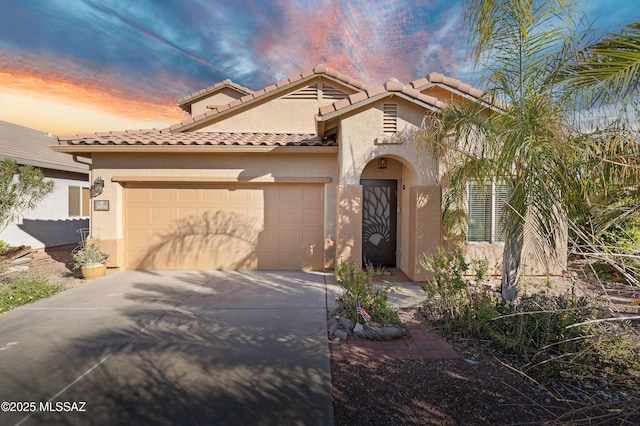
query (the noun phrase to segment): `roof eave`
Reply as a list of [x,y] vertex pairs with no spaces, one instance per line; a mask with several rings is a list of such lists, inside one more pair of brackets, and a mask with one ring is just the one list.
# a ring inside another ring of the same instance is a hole
[[424,107],[424,108],[437,113],[441,112],[440,108],[434,106],[400,92],[385,92],[373,96],[362,101],[354,103],[334,111],[318,117],[318,120],[327,121],[361,108],[367,105],[378,101],[385,98],[396,96],[400,97],[408,101]]
[[148,153],[152,152],[157,153],[305,153],[309,154],[316,153],[338,153],[338,146],[285,146],[280,145],[274,146],[254,146],[232,145],[61,145],[52,147],[54,151],[80,155],[89,157],[91,153],[116,153],[120,152],[135,153]]
[[83,174],[88,175],[89,171],[88,167],[83,167],[79,166],[75,167],[70,165],[66,165],[37,160],[13,157],[14,156],[5,156],[5,158],[10,158],[14,160],[19,164],[22,164],[44,169],[56,170],[61,171]]

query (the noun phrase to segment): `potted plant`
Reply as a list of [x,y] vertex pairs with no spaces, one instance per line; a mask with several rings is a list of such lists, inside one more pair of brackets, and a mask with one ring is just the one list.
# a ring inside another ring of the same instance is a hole
[[100,277],[106,275],[106,262],[109,256],[108,254],[101,251],[97,242],[90,242],[73,254],[73,261],[76,267],[80,268],[83,278],[90,279]]

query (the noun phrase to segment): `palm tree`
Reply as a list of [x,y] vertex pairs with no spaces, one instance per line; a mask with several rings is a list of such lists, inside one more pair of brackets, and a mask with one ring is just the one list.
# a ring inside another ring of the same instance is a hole
[[[622,31],[595,43],[585,43],[588,32],[578,33],[574,2],[562,0],[467,0],[465,18],[471,30],[470,45],[475,65],[485,77],[485,86],[489,88],[484,104],[451,104],[443,113],[435,133],[428,140],[445,161],[448,179],[445,200],[446,213],[466,211],[465,189],[470,180],[509,180],[511,191],[504,208],[505,243],[503,257],[502,298],[511,301],[517,297],[522,266],[523,243],[528,241],[537,260],[547,263],[553,261],[568,227],[577,233],[581,231],[575,220],[580,208],[593,209],[594,194],[601,198],[616,192],[626,192],[640,181],[640,151],[628,128],[612,127],[589,133],[584,133],[584,123],[576,122],[576,111],[584,111],[586,105],[616,101],[628,102],[637,94],[640,72],[640,24],[632,24]],[[581,243],[597,246],[595,235],[581,234]],[[444,218],[465,219],[459,214],[450,214]],[[610,253],[605,253],[609,262],[616,262]]]
[[504,222],[505,242],[503,255],[502,298],[511,302],[517,297],[522,269],[522,253],[525,239],[531,243],[532,254],[546,265],[555,259],[556,247],[560,242],[566,225],[568,198],[571,194],[565,189],[575,184],[569,170],[575,162],[574,152],[570,148],[573,133],[568,126],[561,100],[554,91],[554,81],[561,65],[566,62],[568,41],[575,39],[572,4],[562,0],[469,0],[466,6],[466,19],[472,31],[472,48],[474,61],[486,77],[485,86],[489,88],[485,104],[466,104],[452,105],[443,112],[439,129],[430,142],[448,163],[448,187],[444,197],[448,211],[465,211],[465,189],[470,180],[506,180],[511,184],[510,194],[504,206]]

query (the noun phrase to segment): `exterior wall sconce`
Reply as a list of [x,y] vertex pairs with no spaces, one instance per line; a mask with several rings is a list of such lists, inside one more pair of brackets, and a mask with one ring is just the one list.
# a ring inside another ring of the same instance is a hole
[[104,186],[104,181],[101,177],[97,177],[94,181],[90,189],[90,195],[92,198],[95,197],[99,195],[103,192]]
[[387,159],[383,157],[382,157],[378,159],[378,168],[381,169],[386,169],[387,167]]

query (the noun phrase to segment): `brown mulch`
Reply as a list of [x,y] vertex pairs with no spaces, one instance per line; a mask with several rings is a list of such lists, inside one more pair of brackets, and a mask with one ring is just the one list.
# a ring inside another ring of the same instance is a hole
[[[553,377],[542,386],[512,367],[512,362],[491,351],[486,343],[465,339],[449,339],[448,343],[459,355],[458,359],[443,356],[438,359],[436,352],[423,352],[432,356],[415,356],[416,332],[409,334],[395,346],[389,342],[363,343],[356,341],[347,344],[330,342],[335,425],[542,425],[629,425],[640,424],[640,391],[634,387],[630,390],[605,388],[588,390],[592,383],[563,382]],[[603,293],[602,285],[581,281],[580,288],[573,287],[572,281],[555,277],[552,284],[545,279],[528,279],[522,293],[545,291],[556,293],[574,292],[588,294]],[[634,304],[640,297],[640,291],[625,286],[626,292],[618,291],[618,286],[610,284],[607,289],[615,311],[627,315],[640,314],[640,307]],[[600,400],[590,403],[572,396],[571,391],[599,394]],[[414,320],[421,319],[420,327],[427,333],[434,333],[434,328],[418,315],[412,314]],[[398,346],[412,349],[403,353],[396,350]]]
[[612,403],[601,400],[594,404],[577,399],[567,392],[563,394],[557,390],[574,390],[581,384],[551,380],[543,385],[538,384],[497,357],[480,342],[458,339],[449,342],[461,357],[454,359],[439,359],[432,357],[421,359],[396,359],[391,355],[377,358],[370,356],[332,357],[331,364],[335,426],[372,425],[564,425],[640,425],[640,395],[637,389],[632,392],[620,391],[625,399]]
[[385,342],[373,342],[356,339],[345,342],[330,342],[335,425],[438,425],[521,424],[524,418],[530,424],[541,424],[552,420],[568,410],[567,404],[557,402],[543,390],[492,357],[459,345],[455,348],[438,335],[417,310],[403,310],[401,315],[404,322],[409,324],[409,331],[404,339]]

